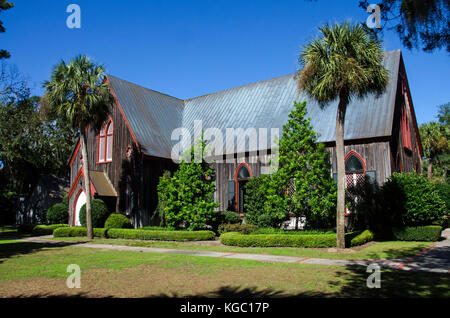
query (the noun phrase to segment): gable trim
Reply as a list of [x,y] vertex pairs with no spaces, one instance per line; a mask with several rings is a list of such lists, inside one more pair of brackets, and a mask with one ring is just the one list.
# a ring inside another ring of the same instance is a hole
[[80,179],[83,174],[83,168],[82,166],[78,173],[72,185],[71,186],[71,187],[68,194],[70,199]]
[[76,148],[75,148],[70,160],[69,164],[70,168],[73,164],[73,162],[74,162],[79,149],[81,144],[80,141],[80,139],[78,139],[78,142]]
[[[406,72],[406,68],[403,61],[403,59],[401,56],[401,75],[404,76],[404,82],[406,85],[406,97],[408,102],[406,106],[404,107],[408,107],[410,112],[411,118],[414,128],[416,138],[416,142],[419,149],[420,156],[422,157],[424,156],[422,144],[420,136],[416,118],[414,109],[410,90],[409,85],[409,83]],[[402,94],[402,97],[405,98],[405,94]]]
[[108,85],[118,108],[122,116],[131,135],[139,151],[141,151],[140,146],[133,132],[125,115],[113,89],[106,75],[105,76],[105,81]]

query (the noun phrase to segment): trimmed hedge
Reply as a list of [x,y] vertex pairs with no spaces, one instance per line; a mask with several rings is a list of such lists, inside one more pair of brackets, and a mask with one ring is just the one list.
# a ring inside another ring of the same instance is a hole
[[39,235],[37,236],[44,235],[49,235],[53,234],[54,230],[58,228],[66,228],[69,226],[66,224],[53,224],[51,225],[37,225],[33,227],[32,232],[33,235]]
[[[58,228],[53,231],[53,236],[56,237],[82,237],[87,235],[87,229],[83,227],[60,227],[62,228]],[[93,228],[94,236],[95,237],[107,237],[107,233],[108,229],[102,228]]]
[[165,231],[151,230],[129,229],[109,229],[107,235],[110,238],[130,239],[151,240],[174,241],[192,241],[211,240],[215,240],[215,233],[211,231]]
[[362,245],[374,240],[374,236],[375,236],[373,232],[369,230],[365,230],[361,232],[351,233],[347,233],[346,236],[346,245],[351,247],[356,246]]
[[406,241],[437,241],[441,237],[442,227],[440,226],[431,225],[429,226],[407,227],[403,228],[394,228],[393,231],[394,238],[397,240]]
[[336,234],[306,235],[295,235],[273,234],[267,234],[245,235],[234,232],[230,232],[221,235],[220,240],[222,244],[226,245],[244,247],[305,247],[309,248],[332,247],[336,245]]
[[130,221],[125,215],[116,213],[111,213],[105,222],[104,227],[107,228],[132,228],[132,225]]
[[[129,239],[152,240],[177,241],[190,241],[211,240],[215,240],[215,233],[211,231],[168,231],[148,230],[136,229],[94,228],[94,237],[100,237],[116,239]],[[68,227],[64,228],[57,228],[53,233],[53,237],[82,237],[87,235],[87,229],[83,227]]]
[[[244,247],[291,247],[314,248],[327,248],[336,246],[336,234],[285,234],[255,234],[245,235],[235,232],[228,232],[220,236],[220,240],[222,244],[226,245]],[[372,240],[374,236],[372,232],[367,230],[360,233],[346,233],[346,239],[351,247],[364,244]]]

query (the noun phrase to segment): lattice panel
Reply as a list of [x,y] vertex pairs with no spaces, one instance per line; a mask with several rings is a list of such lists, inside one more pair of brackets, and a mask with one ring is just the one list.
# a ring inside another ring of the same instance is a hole
[[[351,188],[359,192],[358,188],[363,186],[366,179],[365,174],[361,173],[356,173],[358,174],[346,174],[346,186],[347,188]],[[352,200],[350,201],[356,202],[359,200],[359,196],[354,194],[353,191],[348,191],[347,194],[347,199]],[[351,212],[353,211],[349,211],[347,212]]]
[[346,174],[346,187],[349,188],[353,186],[358,187],[363,185],[365,181],[365,176],[363,173],[360,173],[356,174]]

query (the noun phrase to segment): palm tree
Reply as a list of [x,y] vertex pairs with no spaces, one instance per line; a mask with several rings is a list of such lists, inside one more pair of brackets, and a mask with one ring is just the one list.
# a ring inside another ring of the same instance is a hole
[[421,125],[419,129],[423,147],[425,149],[425,153],[428,158],[428,169],[427,176],[429,181],[432,181],[433,162],[437,162],[437,156],[444,153],[449,151],[450,147],[450,140],[446,139],[448,134],[445,133],[445,126],[440,124],[436,122],[430,122]]
[[331,27],[327,24],[319,30],[323,37],[318,37],[307,44],[299,56],[299,63],[302,68],[298,73],[298,88],[305,91],[309,97],[318,101],[323,108],[329,102],[339,99],[336,121],[336,150],[338,177],[337,219],[337,248],[345,248],[345,227],[344,223],[345,195],[344,140],[344,123],[347,106],[353,97],[362,97],[371,93],[382,94],[389,80],[388,71],[382,66],[383,52],[380,41],[373,38],[359,25],[351,25],[347,23],[341,25],[337,24]]
[[69,122],[72,127],[75,131],[79,130],[82,155],[82,161],[84,172],[84,188],[86,195],[86,215],[87,237],[93,239],[93,231],[91,217],[91,204],[90,181],[88,165],[88,155],[86,146],[87,142],[87,137],[86,133],[89,126],[91,126],[98,131],[102,123],[107,119],[113,99],[107,84],[103,82],[104,76],[104,68],[91,62],[86,56],[80,55],[67,64],[63,61],[54,67],[51,76],[51,80],[44,83],[45,93],[43,100],[50,112],[54,112]]

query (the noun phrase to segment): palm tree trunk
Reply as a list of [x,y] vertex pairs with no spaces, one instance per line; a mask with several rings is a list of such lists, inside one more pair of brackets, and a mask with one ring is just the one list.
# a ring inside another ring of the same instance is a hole
[[90,182],[89,171],[88,167],[87,142],[87,137],[85,131],[85,127],[80,127],[80,136],[82,155],[84,177],[84,181],[86,197],[86,216],[87,238],[92,239],[94,238],[93,231],[91,213],[91,203]]
[[341,249],[345,249],[345,164],[344,159],[345,155],[344,140],[344,131],[345,115],[348,102],[348,94],[344,93],[340,93],[336,121],[336,129],[335,133],[336,141],[337,174],[337,216],[336,220],[337,224],[337,248]]
[[431,183],[432,179],[432,159],[430,158],[428,162],[428,174],[427,172],[428,177],[428,181],[430,181]]

